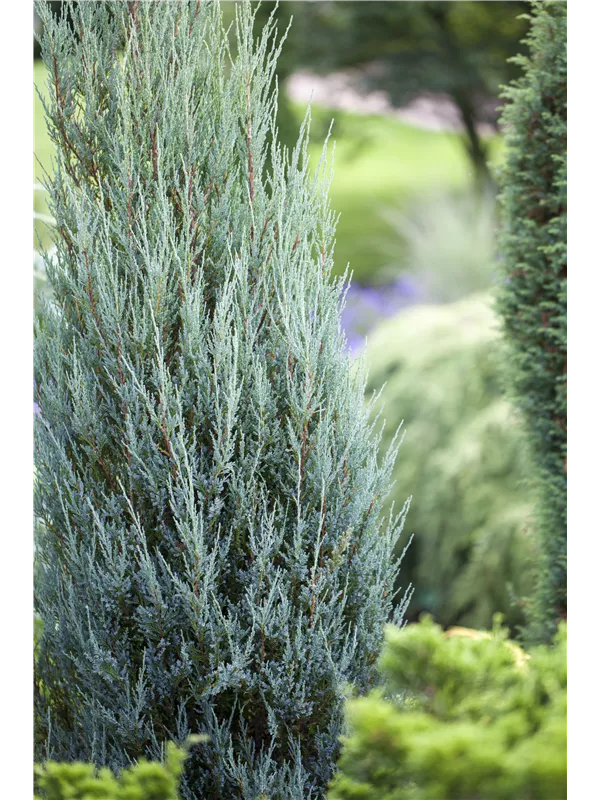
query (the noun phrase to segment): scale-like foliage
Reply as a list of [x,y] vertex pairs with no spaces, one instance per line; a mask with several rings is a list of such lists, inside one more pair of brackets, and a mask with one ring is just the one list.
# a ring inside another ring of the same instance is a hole
[[535,464],[538,499],[537,527],[541,546],[540,569],[529,617],[528,636],[532,641],[549,641],[559,618],[566,616],[566,550],[567,326],[566,187],[567,101],[566,2],[541,2],[536,4],[528,40],[531,55],[518,59],[524,70],[523,76],[505,92],[509,102],[502,117],[507,129],[507,157],[501,176],[504,231],[502,244],[506,274],[498,305],[511,355],[509,378],[514,401],[522,413]]
[[400,630],[390,627],[380,665],[386,680],[386,693],[378,690],[348,703],[351,731],[340,758],[339,771],[333,779],[329,800],[517,800],[564,800],[567,796],[567,632],[565,622],[560,625],[552,647],[540,646],[525,654],[496,623],[491,633],[456,627],[445,632],[428,619]]
[[193,748],[181,790],[189,798],[320,798],[332,773],[343,723],[343,686],[348,680],[364,690],[375,680],[374,666],[392,601],[397,565],[392,555],[401,519],[380,517],[396,448],[378,463],[378,434],[363,401],[364,371],[349,364],[339,323],[342,283],[331,278],[334,223],[322,169],[313,176],[307,164],[307,123],[291,156],[280,150],[275,133],[276,93],[271,84],[277,55],[272,23],[254,41],[252,8],[243,2],[237,11],[235,53],[231,53],[216,2],[68,3],[73,25],[53,20],[43,3],[38,8],[45,25],[41,49],[49,76],[48,124],[57,152],[53,176],[47,181],[56,229],[56,257],[45,265],[56,302],[42,306],[36,338],[36,512],[38,519],[36,607],[44,623],[36,666],[37,758],[79,759],[118,769],[141,757],[160,758],[166,740],[184,741],[189,734],[207,733],[210,741]]
[[186,754],[186,750],[176,747],[171,742],[167,747],[167,754],[164,764],[142,760],[129,769],[125,770],[117,777],[107,768],[96,770],[93,764],[48,762],[42,765],[34,765],[35,787],[34,800],[179,800],[178,784]]

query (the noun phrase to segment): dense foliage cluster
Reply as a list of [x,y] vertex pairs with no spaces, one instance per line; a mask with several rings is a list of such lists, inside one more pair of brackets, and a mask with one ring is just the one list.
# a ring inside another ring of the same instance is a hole
[[73,24],[54,20],[43,3],[37,7],[44,24],[41,52],[48,71],[47,117],[56,152],[54,175],[46,181],[56,225],[56,255],[45,266],[55,301],[42,303],[36,335],[35,509],[40,527],[36,549],[36,608],[43,622],[36,663],[36,758],[82,761],[118,770],[143,757],[160,759],[165,741],[183,742],[190,733],[207,733],[210,739],[190,751],[181,790],[185,798],[321,798],[331,776],[343,727],[343,687],[350,681],[362,691],[373,685],[385,621],[390,617],[398,564],[393,555],[401,515],[381,517],[397,445],[381,459],[370,408],[364,408],[364,370],[349,363],[340,326],[341,282],[330,278],[334,227],[323,170],[313,177],[307,165],[307,124],[291,156],[277,145],[272,79],[277,56],[271,23],[254,42],[252,9],[245,2],[236,6],[235,51],[231,53],[217,3],[69,3]]
[[501,354],[497,320],[488,295],[477,295],[447,306],[417,306],[382,324],[369,339],[367,348],[372,386],[385,384],[383,395],[389,425],[383,439],[391,438],[394,427],[404,421],[405,433],[402,447],[403,459],[395,465],[393,499],[407,493],[416,497],[406,522],[414,539],[403,562],[402,580],[412,582],[416,589],[409,610],[412,620],[426,609],[443,625],[458,624],[489,628],[494,612],[503,612],[511,628],[523,622],[522,610],[513,600],[531,591],[530,564],[534,551],[528,524],[532,509],[523,485],[528,467],[514,413],[502,395]]
[[497,627],[491,635],[457,628],[446,633],[428,619],[400,630],[389,626],[387,644],[381,659],[381,668],[386,679],[387,695],[380,691],[348,702],[351,731],[340,758],[340,771],[334,778],[329,800],[447,800],[454,797],[463,800],[559,800],[566,797],[566,623],[561,626],[553,647],[537,647],[529,655],[505,638],[506,634]]
[[178,784],[186,754],[184,750],[169,743],[166,748],[165,763],[149,762],[143,759],[129,769],[123,770],[117,777],[107,768],[96,770],[94,765],[80,762],[70,763],[49,762],[35,767],[35,780],[36,786],[34,800],[179,800]]
[[506,275],[498,303],[511,356],[509,378],[513,399],[523,416],[534,462],[539,502],[536,520],[541,546],[540,569],[530,615],[528,636],[534,641],[548,641],[560,617],[566,617],[566,538],[567,344],[566,321],[567,283],[566,239],[567,54],[566,49],[566,2],[536,3],[528,40],[530,55],[519,59],[524,75],[505,92],[509,102],[502,118],[506,127],[507,158],[501,175],[504,228],[502,245]]

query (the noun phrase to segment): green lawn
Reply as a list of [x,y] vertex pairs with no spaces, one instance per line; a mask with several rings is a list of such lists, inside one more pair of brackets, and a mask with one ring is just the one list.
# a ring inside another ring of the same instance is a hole
[[[330,195],[333,208],[341,215],[337,230],[336,271],[342,273],[349,261],[355,279],[364,282],[377,281],[377,274],[387,261],[381,239],[390,237],[390,230],[381,217],[381,209],[391,205],[406,208],[414,198],[426,193],[449,191],[469,187],[471,167],[458,134],[432,132],[406,125],[392,118],[377,116],[363,116],[337,111],[314,109],[316,127],[322,129],[324,119],[335,118],[332,136],[336,139],[334,174]],[[501,141],[497,137],[492,143],[492,160],[496,161],[501,151]],[[321,149],[315,145],[313,151],[316,155]]]
[[[34,181],[39,184],[43,176],[43,170],[37,160],[41,161],[44,167],[49,171],[54,147],[48,135],[45,124],[43,106],[34,87]],[[42,61],[34,61],[34,82],[46,96],[46,71]],[[47,225],[39,221],[34,223],[34,248],[38,246],[37,233],[41,238],[45,246],[49,243],[49,235]],[[45,194],[40,191],[34,191],[34,210],[39,213],[48,214]]]
[[[336,272],[342,273],[349,261],[355,279],[364,282],[375,281],[387,259],[381,239],[390,235],[388,227],[381,217],[381,209],[391,205],[408,206],[413,198],[427,192],[459,189],[468,186],[470,166],[458,135],[426,131],[403,124],[391,118],[359,115],[314,107],[313,112],[313,143],[310,154],[318,156],[324,135],[332,116],[335,120],[332,137],[336,140],[334,177],[330,195],[333,208],[341,214],[337,231]],[[53,146],[46,133],[42,104],[34,91],[35,153],[46,168],[50,167]],[[45,91],[45,69],[41,61],[34,64],[34,78],[37,85]],[[36,212],[46,213],[47,207],[44,195],[37,191],[33,197]],[[49,241],[47,225],[37,222],[36,229],[45,244]],[[39,182],[43,171],[34,158],[35,181]],[[294,109],[299,123],[304,113],[304,107],[295,105]],[[494,140],[493,153],[496,159],[500,151],[500,140]]]

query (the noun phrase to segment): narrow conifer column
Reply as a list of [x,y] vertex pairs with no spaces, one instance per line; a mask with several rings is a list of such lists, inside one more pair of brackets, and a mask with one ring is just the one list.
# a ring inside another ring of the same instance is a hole
[[501,176],[504,229],[502,244],[506,276],[499,296],[499,309],[511,358],[508,367],[509,386],[516,406],[521,412],[535,467],[532,483],[538,506],[534,529],[538,541],[537,588],[528,606],[527,638],[534,643],[549,642],[567,611],[567,530],[566,526],[567,490],[567,252],[566,178],[567,114],[567,14],[566,2],[535,2],[527,43],[531,54],[520,58],[524,75],[505,93],[509,101],[502,117],[507,129],[507,157]]
[[91,760],[117,769],[142,756],[160,758],[165,742],[207,732],[210,741],[196,746],[187,764],[183,793],[188,798],[321,798],[333,771],[343,724],[343,686],[352,681],[361,692],[373,684],[383,625],[390,618],[397,563],[392,555],[403,517],[380,518],[398,442],[380,461],[371,408],[363,406],[364,370],[347,362],[340,325],[342,282],[331,278],[334,219],[328,205],[325,153],[316,176],[307,167],[307,121],[292,154],[281,152],[275,130],[276,95],[272,81],[278,51],[271,23],[254,39],[252,11],[247,3],[237,4],[234,53],[230,51],[217,2],[86,2],[68,5],[70,19],[53,20],[45,3],[37,7],[44,22],[42,49],[51,94],[46,109],[57,158],[48,182],[58,255],[46,268],[56,299],[41,310],[36,339],[35,509],[40,525],[35,605],[44,622],[36,673],[37,757]]

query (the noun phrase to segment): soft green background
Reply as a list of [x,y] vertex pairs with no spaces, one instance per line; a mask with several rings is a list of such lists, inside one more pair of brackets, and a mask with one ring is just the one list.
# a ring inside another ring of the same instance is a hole
[[530,569],[535,554],[530,527],[532,509],[526,481],[530,469],[516,414],[504,398],[502,387],[502,343],[490,293],[481,293],[451,304],[416,306],[382,323],[369,339],[366,352],[369,369],[369,390],[381,389],[386,423],[382,445],[386,447],[401,422],[405,435],[393,473],[395,484],[387,501],[400,509],[408,496],[414,498],[398,548],[399,556],[412,533],[415,537],[400,571],[400,585],[416,587],[409,611],[410,620],[427,610],[442,624],[489,628],[494,612],[502,612],[513,630],[523,622],[522,609],[514,600],[531,592]]

